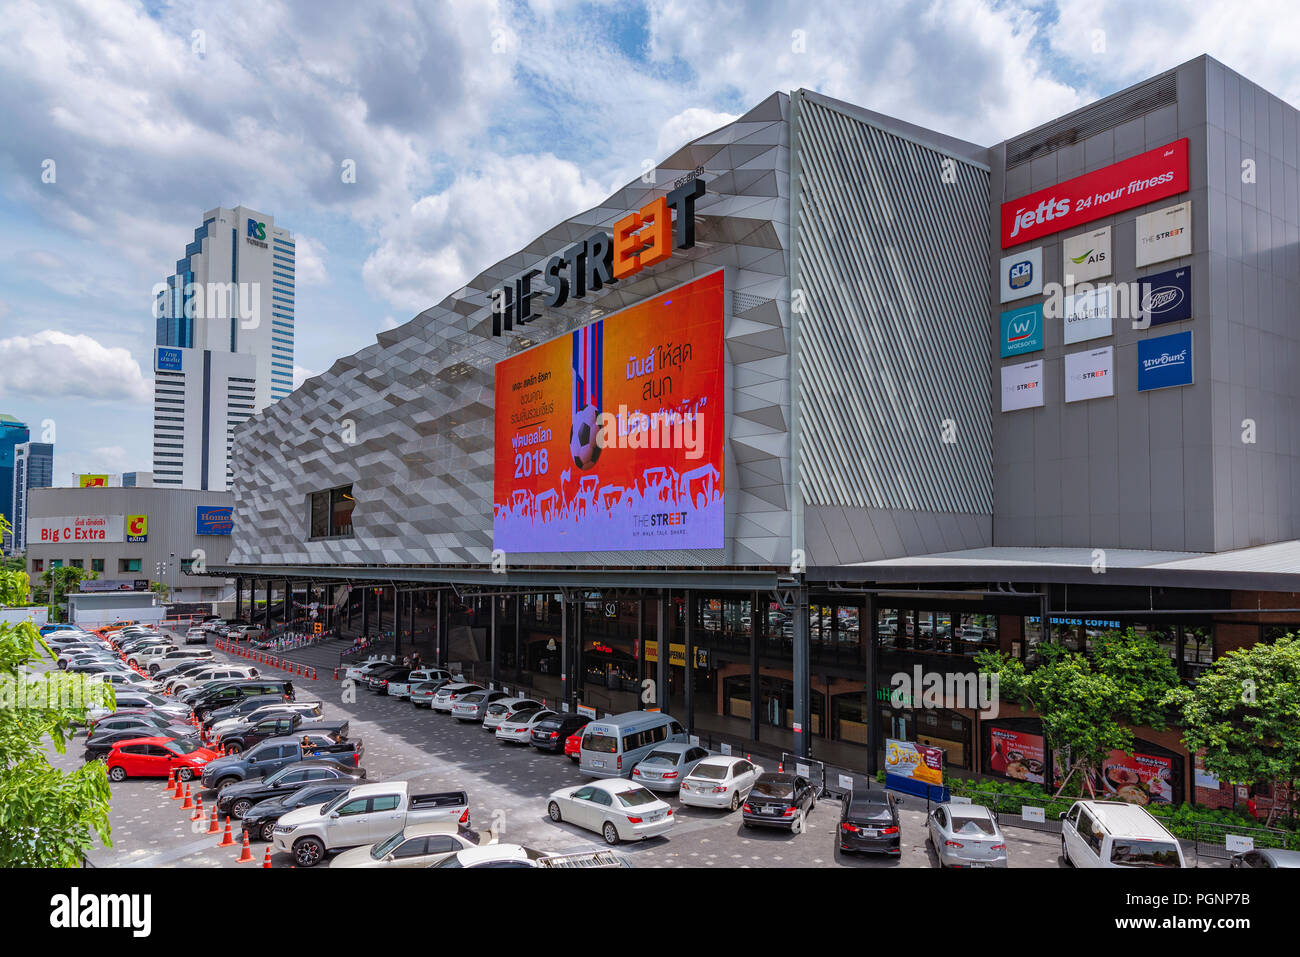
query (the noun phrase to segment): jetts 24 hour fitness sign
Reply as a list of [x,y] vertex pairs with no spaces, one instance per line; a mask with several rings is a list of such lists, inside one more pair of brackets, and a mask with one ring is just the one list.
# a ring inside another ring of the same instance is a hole
[[1184,138],[1125,160],[1002,204],[1001,209],[1001,247],[1005,249],[1186,191],[1189,187],[1188,139]]
[[492,334],[497,337],[517,324],[522,325],[539,318],[533,311],[532,300],[543,293],[532,288],[532,280],[541,274],[549,290],[544,301],[551,308],[562,306],[570,297],[580,299],[610,283],[629,277],[670,257],[673,248],[688,249],[695,245],[694,211],[696,201],[705,194],[704,180],[696,178],[616,222],[612,233],[598,230],[549,259],[544,271],[529,270],[489,292],[492,309]]

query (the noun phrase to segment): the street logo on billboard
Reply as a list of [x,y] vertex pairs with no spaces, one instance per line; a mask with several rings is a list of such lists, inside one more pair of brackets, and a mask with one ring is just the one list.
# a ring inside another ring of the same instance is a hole
[[1189,201],[1139,216],[1136,222],[1136,265],[1140,267],[1172,259],[1191,255],[1191,202]]
[[1114,348],[1109,346],[1100,349],[1065,355],[1065,399],[1066,403],[1114,396]]
[[1002,408],[1003,412],[1043,406],[1044,400],[1042,379],[1043,361],[1039,359],[1034,361],[1018,365],[1005,366],[1001,368]]

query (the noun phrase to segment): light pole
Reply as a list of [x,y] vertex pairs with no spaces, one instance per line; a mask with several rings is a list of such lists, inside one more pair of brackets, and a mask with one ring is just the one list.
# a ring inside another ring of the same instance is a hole
[[169,578],[168,599],[174,602],[174,584],[175,562],[175,553],[171,553],[169,565]]

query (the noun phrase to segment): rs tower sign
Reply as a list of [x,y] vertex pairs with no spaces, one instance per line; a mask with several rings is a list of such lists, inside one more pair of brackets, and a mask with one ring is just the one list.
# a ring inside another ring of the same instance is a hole
[[545,294],[545,305],[554,309],[564,305],[570,297],[578,299],[669,258],[673,248],[688,249],[695,245],[694,211],[696,201],[706,193],[703,180],[696,178],[616,222],[612,232],[598,230],[551,257],[543,271],[529,270],[489,292],[492,309],[492,334],[496,336],[539,317],[533,310],[533,298],[543,294],[542,290],[533,288],[533,280],[541,275],[548,290]]

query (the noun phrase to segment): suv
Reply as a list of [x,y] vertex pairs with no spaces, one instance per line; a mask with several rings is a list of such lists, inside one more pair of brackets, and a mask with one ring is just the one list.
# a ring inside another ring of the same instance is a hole
[[204,688],[191,703],[195,714],[201,721],[212,711],[235,703],[244,698],[258,695],[279,694],[287,701],[292,701],[294,697],[293,684],[289,680],[259,678],[255,679],[234,681],[211,688]]
[[1070,866],[1096,868],[1141,867],[1180,868],[1186,867],[1179,841],[1142,806],[1120,801],[1079,800],[1066,812],[1062,812],[1062,856]]

